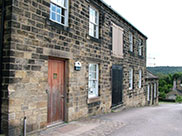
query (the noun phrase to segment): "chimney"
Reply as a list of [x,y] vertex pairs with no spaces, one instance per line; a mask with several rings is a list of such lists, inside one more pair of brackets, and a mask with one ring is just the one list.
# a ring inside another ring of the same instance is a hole
[[176,79],[174,79],[173,82],[173,90],[176,90]]

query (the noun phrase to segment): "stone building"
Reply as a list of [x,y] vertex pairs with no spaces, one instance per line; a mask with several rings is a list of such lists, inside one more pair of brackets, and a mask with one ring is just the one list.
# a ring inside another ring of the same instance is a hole
[[178,96],[182,96],[182,84],[181,77],[177,78],[174,78],[173,83],[173,87],[172,92],[171,90],[168,94],[167,92],[166,99],[169,100],[176,101],[176,97]]
[[146,83],[146,88],[147,98],[146,96],[147,100],[147,104],[150,105],[157,105],[158,103],[158,77],[153,74],[149,71],[147,69],[147,74],[145,79]]
[[110,112],[111,108],[118,105],[128,107],[142,106],[146,104],[145,80],[146,72],[146,43],[147,37],[143,34],[129,22],[101,0],[6,0],[0,1],[1,27],[1,59],[2,57],[1,65],[2,69],[1,82],[1,131],[8,135],[20,135],[23,131],[23,120],[26,116],[27,133],[31,133],[44,128],[61,123],[65,121],[70,121],[89,116],[103,113]]

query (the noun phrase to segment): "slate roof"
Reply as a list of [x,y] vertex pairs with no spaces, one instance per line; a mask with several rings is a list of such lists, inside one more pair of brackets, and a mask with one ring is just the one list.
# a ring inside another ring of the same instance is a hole
[[150,72],[150,71],[147,70],[146,80],[147,79],[158,79],[158,77]]
[[175,95],[179,95],[182,96],[182,92],[178,90],[174,90],[170,92],[166,95],[168,96],[177,94]]

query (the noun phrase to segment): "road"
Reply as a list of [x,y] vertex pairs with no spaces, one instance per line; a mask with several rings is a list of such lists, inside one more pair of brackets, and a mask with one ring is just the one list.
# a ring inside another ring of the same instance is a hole
[[110,134],[108,135],[113,136],[182,136],[182,104],[161,104],[163,105],[152,107],[137,108],[126,110],[121,112],[110,114],[100,117],[102,119],[110,119],[116,121],[120,121],[124,123],[124,126],[116,130]]
[[118,112],[92,117],[71,122],[62,126],[60,126],[42,131],[38,134],[32,135],[35,136],[182,136],[182,104],[162,104],[162,105],[150,107],[134,108],[129,109]]

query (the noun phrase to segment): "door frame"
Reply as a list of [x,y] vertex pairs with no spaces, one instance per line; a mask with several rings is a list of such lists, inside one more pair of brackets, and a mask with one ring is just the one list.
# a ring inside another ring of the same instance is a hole
[[[63,120],[62,120],[63,122],[68,121],[68,114],[67,101],[67,97],[68,83],[69,69],[68,67],[69,61],[68,59],[60,58],[49,56],[48,59],[48,64],[50,59],[51,60],[64,61],[64,65],[65,63],[64,68],[65,73],[64,78],[64,94],[63,92],[64,97],[63,110]],[[48,108],[47,110],[47,126],[51,126],[58,123],[59,125],[59,122],[48,123]],[[49,97],[48,99],[48,93],[47,96],[47,109],[48,107],[48,101]]]

